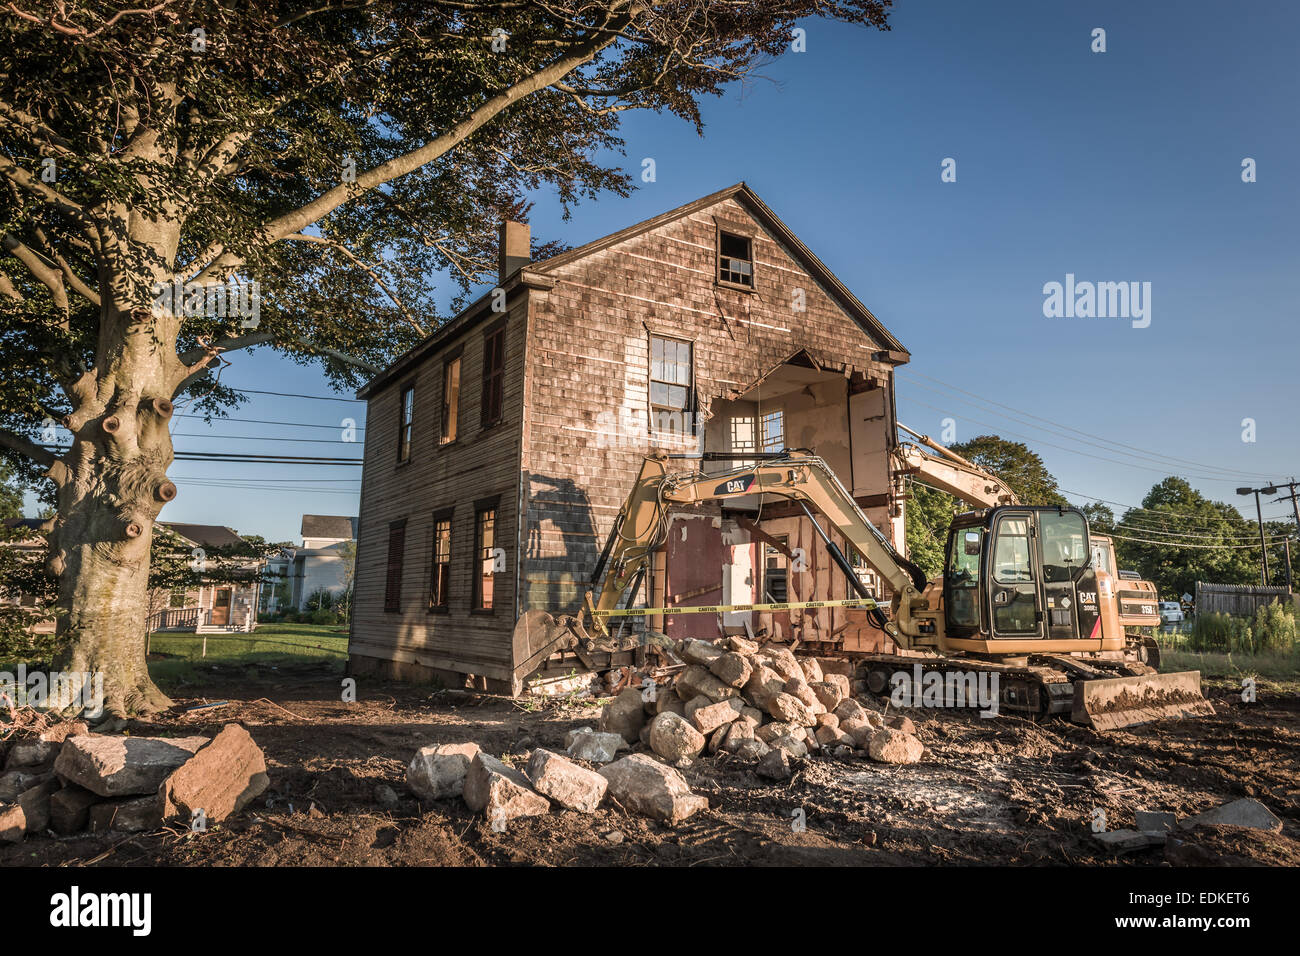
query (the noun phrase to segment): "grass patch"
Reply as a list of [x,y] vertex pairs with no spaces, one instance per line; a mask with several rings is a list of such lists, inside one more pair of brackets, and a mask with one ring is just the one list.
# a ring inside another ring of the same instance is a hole
[[152,678],[164,689],[202,683],[213,670],[222,671],[244,669],[250,677],[264,677],[275,670],[292,669],[296,666],[307,665],[316,668],[323,664],[336,666],[341,674],[347,658],[348,635],[344,628],[334,625],[287,624],[263,624],[250,634],[202,634],[157,632],[151,636],[149,668]]

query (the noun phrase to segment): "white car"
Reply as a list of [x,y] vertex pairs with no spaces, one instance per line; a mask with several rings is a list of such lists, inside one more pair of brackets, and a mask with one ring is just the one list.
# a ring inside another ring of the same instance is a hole
[[1180,623],[1184,621],[1184,616],[1179,602],[1173,601],[1163,601],[1159,603],[1159,612],[1162,624],[1167,624]]

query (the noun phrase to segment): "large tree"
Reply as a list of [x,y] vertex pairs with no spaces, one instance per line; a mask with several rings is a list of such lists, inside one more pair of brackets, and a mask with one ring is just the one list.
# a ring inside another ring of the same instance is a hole
[[[888,0],[266,0],[256,4],[147,0],[129,8],[96,0],[14,0],[0,7],[0,297],[5,373],[0,391],[0,446],[48,484],[57,507],[47,566],[57,578],[66,669],[104,672],[107,712],[116,716],[168,704],[146,674],[144,647],[149,548],[153,520],[177,491],[166,475],[174,454],[168,424],[177,400],[215,413],[238,396],[217,381],[225,353],[258,345],[278,348],[297,361],[320,361],[338,383],[351,383],[357,369],[379,366],[437,326],[430,275],[453,274],[468,287],[491,273],[495,222],[525,215],[528,190],[550,185],[567,205],[603,191],[627,192],[631,177],[599,160],[620,147],[618,117],[629,108],[669,111],[700,127],[698,104],[787,50],[797,18],[816,15],[885,29]],[[260,283],[259,315],[222,310],[216,291]],[[179,281],[192,294],[167,296]]]

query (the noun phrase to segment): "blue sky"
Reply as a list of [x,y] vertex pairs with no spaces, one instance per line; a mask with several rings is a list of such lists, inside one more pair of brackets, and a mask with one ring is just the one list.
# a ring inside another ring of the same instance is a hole
[[[1234,501],[1236,486],[1300,475],[1300,418],[1296,414],[1300,335],[1297,326],[1300,74],[1294,64],[1300,9],[1294,3],[974,3],[902,0],[889,34],[815,21],[807,22],[807,52],[786,54],[750,84],[704,106],[705,136],[672,117],[625,114],[626,156],[609,159],[639,176],[642,158],[654,157],[658,177],[624,200],[613,196],[578,208],[567,223],[551,197],[539,196],[530,219],[534,237],[582,243],[742,179],[748,182],[914,355],[897,380],[899,420],[938,438],[951,417],[959,441],[990,431],[1030,443],[1078,503],[1092,497],[1136,505],[1154,482],[1179,473],[1213,498]],[[360,469],[181,462],[172,468],[182,493],[161,519],[224,524],[276,540],[296,538],[302,512],[355,514]],[[258,394],[232,416],[292,424],[179,422],[177,449],[360,456],[360,445],[335,444],[347,416],[364,426],[364,405]],[[1070,273],[1080,281],[1151,282],[1151,324],[1137,329],[1125,318],[1045,318],[1043,286]],[[263,352],[234,355],[223,382],[267,391],[330,395],[323,375]],[[1241,162],[1249,156],[1257,162],[1257,183],[1242,183]],[[1092,29],[1106,29],[1106,53],[1091,53]],[[941,162],[955,159],[957,182],[940,182]],[[1242,441],[1242,419],[1255,420],[1256,442]],[[1269,504],[1265,518],[1290,513],[1283,505]]]

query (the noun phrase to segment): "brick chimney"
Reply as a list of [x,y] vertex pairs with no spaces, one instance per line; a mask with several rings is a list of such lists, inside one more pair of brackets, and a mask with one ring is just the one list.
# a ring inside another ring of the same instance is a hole
[[507,221],[501,224],[499,230],[499,281],[503,282],[530,261],[530,229],[527,224]]

